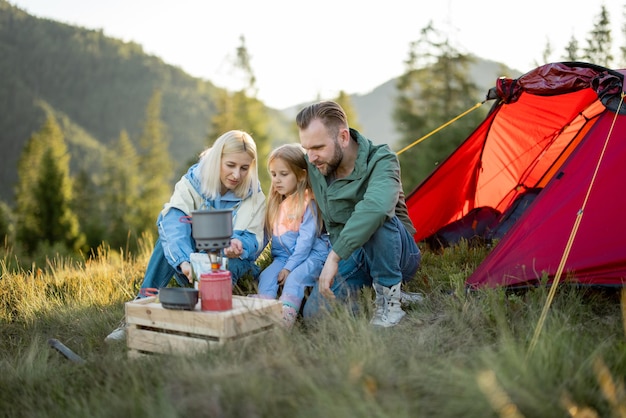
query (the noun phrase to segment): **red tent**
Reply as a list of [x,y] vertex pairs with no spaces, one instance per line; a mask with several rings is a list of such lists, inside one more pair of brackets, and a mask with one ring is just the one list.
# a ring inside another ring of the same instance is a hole
[[626,105],[621,103],[624,73],[585,63],[569,62],[543,65],[516,79],[499,79],[496,86],[489,91],[488,98],[497,100],[487,117],[469,137],[421,184],[407,198],[409,214],[417,229],[415,240],[421,241],[465,217],[475,208],[489,207],[504,215],[510,210],[516,198],[528,190],[541,190],[521,216],[496,244],[493,250],[467,280],[468,286],[517,286],[533,284],[545,274],[553,280],[561,261],[565,260],[562,278],[586,284],[621,285],[626,281],[626,223],[622,217],[626,212],[626,196],[623,185],[626,179]]

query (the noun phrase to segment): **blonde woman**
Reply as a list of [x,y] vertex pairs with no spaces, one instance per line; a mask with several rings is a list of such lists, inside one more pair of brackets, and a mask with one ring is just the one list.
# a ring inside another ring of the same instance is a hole
[[[146,289],[166,287],[173,276],[180,286],[189,286],[192,282],[192,269],[189,256],[196,250],[191,231],[191,223],[181,221],[181,217],[189,216],[193,210],[233,209],[233,232],[229,247],[222,251],[228,259],[228,269],[231,273],[233,285],[245,274],[250,274],[256,278],[260,269],[255,263],[257,257],[264,247],[264,220],[266,207],[265,198],[259,183],[257,163],[258,159],[256,145],[253,139],[248,133],[238,130],[232,130],[221,135],[212,146],[201,153],[198,162],[190,167],[185,175],[176,183],[173,194],[158,216],[157,224],[159,236],[146,270],[138,297],[146,297]],[[106,341],[125,339],[125,324],[123,324],[106,337]]]

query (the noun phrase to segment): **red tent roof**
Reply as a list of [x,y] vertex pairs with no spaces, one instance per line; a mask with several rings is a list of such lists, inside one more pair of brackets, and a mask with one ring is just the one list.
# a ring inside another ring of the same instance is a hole
[[[620,187],[626,175],[626,116],[617,115],[611,109],[619,102],[623,77],[619,72],[583,63],[557,63],[539,67],[516,80],[500,79],[489,95],[499,100],[486,119],[407,199],[409,213],[417,229],[415,238],[418,242],[438,231],[442,227],[461,218],[474,208],[488,205],[504,213],[518,195],[527,189],[539,187],[543,189],[516,224],[503,238],[468,280],[468,285],[518,285],[537,280],[545,272],[553,278],[565,250],[566,245],[590,186],[591,190],[566,265],[566,271],[574,271],[577,282],[621,285],[626,278],[626,222],[620,221],[620,214],[626,212],[626,198]],[[607,147],[593,183],[592,179],[606,142]]]

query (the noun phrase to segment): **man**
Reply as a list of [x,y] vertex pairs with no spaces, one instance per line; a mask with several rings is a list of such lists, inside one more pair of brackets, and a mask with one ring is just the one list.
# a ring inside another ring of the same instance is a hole
[[331,300],[336,299],[352,302],[354,297],[363,286],[373,286],[375,293],[375,314],[370,323],[376,326],[389,327],[396,325],[406,314],[401,307],[401,283],[413,279],[421,260],[421,253],[413,237],[415,230],[407,212],[401,181],[399,162],[395,153],[386,145],[375,145],[357,131],[349,127],[345,112],[336,102],[324,101],[307,106],[299,112],[296,118],[301,145],[306,149],[311,184],[332,243],[332,247],[319,278],[319,284],[312,291],[304,307],[304,315],[306,319],[317,316],[322,308],[328,308]]

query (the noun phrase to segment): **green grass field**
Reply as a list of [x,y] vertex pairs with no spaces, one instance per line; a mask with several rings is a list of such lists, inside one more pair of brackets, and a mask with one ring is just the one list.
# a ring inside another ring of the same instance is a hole
[[[360,313],[354,316],[339,306],[327,319],[308,327],[300,323],[291,332],[281,331],[249,341],[229,343],[192,356],[154,355],[128,359],[125,343],[107,344],[103,339],[123,317],[124,303],[135,297],[153,243],[147,242],[136,256],[104,249],[87,262],[55,257],[43,265],[21,266],[8,248],[0,264],[0,416],[17,417],[497,417],[626,417],[626,337],[623,295],[617,290],[576,288],[562,284],[550,305],[545,323],[537,333],[540,316],[548,299],[548,288],[542,286],[522,292],[506,292],[502,289],[482,290],[466,295],[464,281],[486,254],[486,248],[472,248],[462,244],[439,255],[425,250],[421,269],[408,289],[426,294],[425,301],[407,307],[408,315],[393,329],[374,329],[368,324],[372,311],[371,292],[363,293]],[[71,361],[48,344],[54,338],[73,351],[82,361]]]

